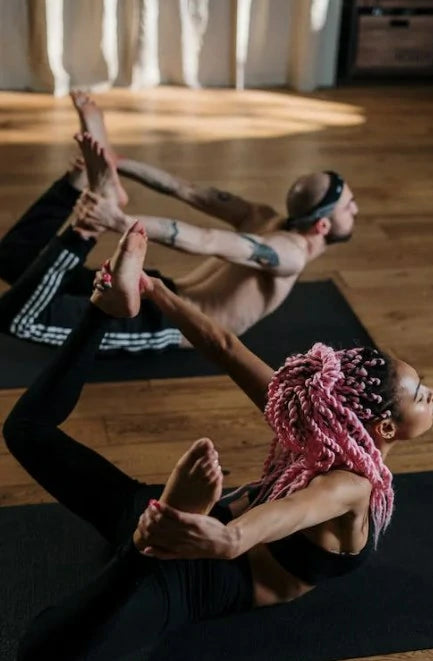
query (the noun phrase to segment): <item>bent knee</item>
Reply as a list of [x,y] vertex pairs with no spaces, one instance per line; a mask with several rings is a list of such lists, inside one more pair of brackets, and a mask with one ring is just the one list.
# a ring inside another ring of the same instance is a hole
[[18,417],[12,412],[7,418],[3,425],[3,436],[7,447],[11,453],[15,456],[20,453],[20,450],[27,441],[31,433],[32,428],[34,428],[34,424],[32,421]]

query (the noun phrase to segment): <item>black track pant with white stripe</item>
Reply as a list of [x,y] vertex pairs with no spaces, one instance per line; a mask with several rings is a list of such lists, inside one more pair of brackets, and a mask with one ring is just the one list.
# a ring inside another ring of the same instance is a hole
[[[61,179],[52,186],[19,221],[0,243],[0,276],[12,284],[11,289],[0,298],[0,330],[20,338],[51,345],[61,345],[81,317],[91,295],[94,272],[84,267],[86,257],[95,244],[94,239],[85,240],[70,228],[57,237],[55,233],[69,216],[78,193],[68,183],[66,179]],[[113,319],[100,345],[100,351],[160,349],[179,345],[181,335],[151,302],[144,300],[140,314],[135,319]],[[167,286],[174,290],[174,283],[169,278],[162,278]],[[157,271],[148,271],[149,274],[161,277]],[[48,213],[45,221],[42,212],[45,207]]]
[[[52,184],[31,206],[0,241],[0,278],[12,286],[38,256],[41,251],[57,233],[71,214],[80,192],[69,183],[68,175],[65,175]],[[83,266],[75,268],[68,282],[68,293],[88,295],[91,290],[94,277],[94,271]]]
[[[74,269],[82,265],[94,244],[93,240],[85,240],[70,227],[60,235],[53,238],[14,285],[0,298],[0,330],[20,338],[51,345],[62,345],[88,305],[88,296],[74,295],[68,292],[68,281],[74,276]],[[101,351],[119,350],[138,351],[145,349],[158,349],[180,344],[180,331],[174,327],[150,301],[144,300],[139,315],[133,319],[112,319],[102,340],[100,347]]]

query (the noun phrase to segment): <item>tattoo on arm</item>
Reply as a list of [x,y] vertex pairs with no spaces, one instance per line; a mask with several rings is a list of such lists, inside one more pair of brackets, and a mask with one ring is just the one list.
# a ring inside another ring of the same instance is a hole
[[160,180],[153,179],[149,178],[150,179],[146,181],[146,185],[155,191],[161,193],[161,194],[172,195],[175,193],[176,188],[174,184],[170,180],[167,182]]
[[177,223],[174,219],[173,221],[172,219],[171,224],[170,232],[168,236],[168,244],[172,246],[174,246],[176,242],[176,238],[179,233],[179,231]]
[[222,191],[217,191],[217,199],[222,202],[227,202],[232,200],[233,199],[233,195],[230,194],[230,193]]
[[278,267],[280,263],[278,255],[274,249],[269,246],[259,242],[246,234],[239,234],[251,243],[253,247],[253,251],[251,255],[248,259],[257,263],[263,266]]

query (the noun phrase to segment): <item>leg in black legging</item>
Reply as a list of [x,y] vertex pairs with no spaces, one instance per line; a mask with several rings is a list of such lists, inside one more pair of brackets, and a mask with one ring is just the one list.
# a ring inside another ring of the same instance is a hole
[[[167,624],[168,596],[161,583],[156,567],[156,561],[141,556],[130,543],[120,548],[103,570],[81,589],[68,596],[55,605],[46,609],[34,619],[21,642],[18,655],[18,661],[34,661],[39,658],[48,661],[64,661],[96,658],[102,661],[122,658],[124,650],[139,649],[144,645],[152,647],[162,635]],[[116,613],[123,614],[125,608],[126,621],[122,632],[116,634]],[[120,654],[110,655],[113,645],[120,650]],[[112,621],[112,625],[105,631],[106,621]],[[98,655],[101,648],[106,650]]]
[[[145,497],[155,497],[155,487],[141,485],[94,452],[74,440],[58,428],[71,412],[79,397],[83,384],[109,320],[98,308],[90,304],[83,318],[49,366],[19,400],[6,421],[3,432],[10,450],[31,475],[62,503],[81,517],[95,526],[110,543],[122,543],[111,561],[98,575],[85,586],[36,618],[23,640],[18,657],[20,661],[27,661],[42,658],[46,661],[77,659],[118,659],[137,650],[146,654],[167,629],[176,628],[194,620],[240,609],[250,602],[250,580],[241,566],[231,561],[183,561],[165,564],[139,554],[132,541],[132,532],[138,517],[137,509],[145,505]],[[111,656],[111,649],[116,650],[116,656]]]
[[4,435],[10,451],[30,474],[53,496],[77,515],[93,524],[104,537],[111,542],[117,542],[117,530],[124,512],[129,510],[140,485],[94,451],[72,439],[58,427],[69,415],[78,400],[84,382],[93,362],[93,357],[111,319],[90,303],[80,324],[72,333],[51,364],[20,399],[5,422]]
[[[146,498],[158,496],[162,488],[139,484],[95,452],[75,441],[58,427],[68,416],[78,400],[85,379],[92,365],[94,356],[110,318],[90,303],[83,318],[49,366],[19,400],[5,422],[3,433],[10,451],[30,474],[59,501],[79,516],[92,524],[111,544],[126,542],[100,574],[81,590],[65,599],[57,606],[46,610],[37,618],[23,641],[19,659],[60,659],[74,658],[77,645],[85,641],[116,607],[124,602],[145,578],[144,591],[152,598],[147,601],[149,631],[155,636],[165,624],[160,611],[165,609],[165,595],[159,588],[159,581],[149,575],[155,562],[138,554],[132,543],[132,533],[138,518],[137,508],[142,508]],[[142,610],[139,619],[144,624]],[[155,605],[159,598],[159,610]]]

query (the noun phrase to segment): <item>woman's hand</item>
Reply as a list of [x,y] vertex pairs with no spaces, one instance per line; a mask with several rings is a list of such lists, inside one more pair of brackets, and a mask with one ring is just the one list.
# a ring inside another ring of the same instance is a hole
[[[103,293],[108,289],[111,288],[111,275],[110,271],[109,260],[107,260],[102,265],[100,269],[95,272],[93,283],[93,288]],[[139,286],[140,288],[140,295],[144,298],[150,298],[153,291],[160,281],[156,278],[150,277],[143,271],[140,276]]]
[[137,528],[134,534],[134,543],[137,549],[145,555],[151,556],[160,559],[187,559],[210,558],[229,559],[234,557],[234,550],[235,546],[232,531],[218,520],[208,516],[179,511],[162,502],[150,501],[148,508],[144,511],[139,520]]

